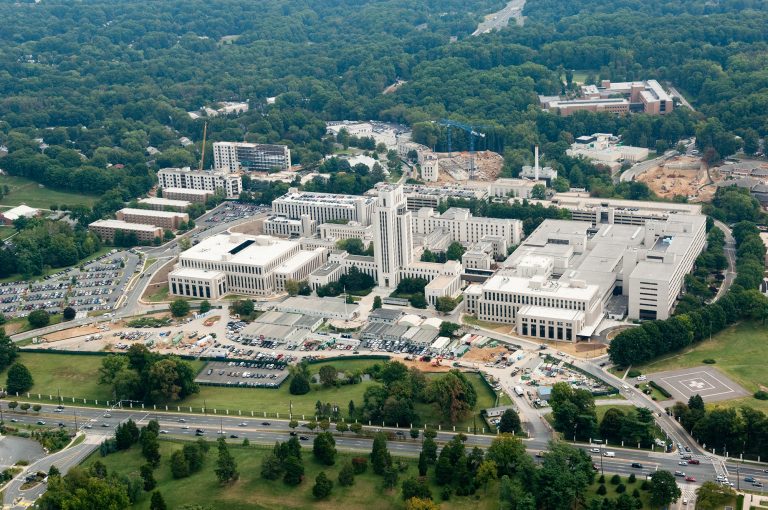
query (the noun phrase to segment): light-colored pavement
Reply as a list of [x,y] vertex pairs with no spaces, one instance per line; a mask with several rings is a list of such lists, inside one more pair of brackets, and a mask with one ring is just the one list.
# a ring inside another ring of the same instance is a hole
[[712,301],[715,302],[719,300],[730,288],[737,275],[736,270],[736,252],[735,239],[733,238],[732,231],[729,227],[719,220],[715,220],[714,223],[717,228],[724,232],[725,238],[724,253],[728,261],[728,267],[725,273],[725,277],[716,295]]
[[3,495],[3,509],[23,509],[27,507],[44,493],[47,488],[47,484],[41,483],[27,490],[21,489],[28,474],[40,471],[47,472],[53,464],[65,475],[71,468],[79,464],[92,453],[107,436],[102,434],[89,434],[82,443],[60,451],[36,461],[29,465],[6,486]]
[[663,162],[678,154],[675,150],[670,150],[658,157],[638,163],[625,171],[620,175],[619,182],[630,182],[635,180],[638,176]]
[[525,17],[521,14],[527,0],[510,0],[503,9],[494,13],[487,15],[477,28],[471,35],[476,36],[490,32],[494,30],[498,30],[507,26],[512,18],[518,26],[523,26]]

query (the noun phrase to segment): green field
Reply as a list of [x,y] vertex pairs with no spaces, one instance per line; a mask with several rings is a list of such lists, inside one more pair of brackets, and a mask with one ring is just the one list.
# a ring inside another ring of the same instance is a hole
[[[238,411],[260,413],[279,413],[287,418],[291,408],[294,415],[305,415],[307,420],[315,414],[315,402],[338,404],[343,415],[347,414],[349,400],[353,400],[358,408],[363,405],[363,396],[368,386],[380,384],[374,381],[365,381],[358,384],[327,388],[317,385],[306,395],[290,395],[288,382],[283,383],[279,389],[244,388],[213,386],[200,386],[200,392],[179,403],[185,407],[215,409],[219,411]],[[35,383],[30,393],[43,395],[44,400],[49,395],[58,395],[60,390],[62,396],[104,401],[110,400],[112,396],[108,386],[98,384],[98,370],[101,365],[102,356],[23,352],[19,360],[29,368]],[[509,396],[500,397],[497,404],[495,392],[485,385],[478,374],[466,373],[476,390],[478,397],[474,414],[456,425],[458,430],[465,430],[476,425],[480,432],[485,425],[480,415],[480,409],[510,404]],[[310,365],[310,373],[317,373],[323,365],[330,364],[343,371],[351,371],[367,368],[380,360],[350,359]],[[430,425],[448,427],[448,423],[442,420],[433,404],[417,403],[416,410],[423,422]],[[204,361],[191,361],[196,372],[203,369]],[[427,374],[428,379],[438,374]],[[0,373],[0,382],[5,375]]]
[[[28,367],[33,377],[34,383],[30,393],[56,396],[60,390],[62,396],[95,398],[107,400],[111,398],[107,387],[98,385],[98,370],[101,365],[102,356],[88,356],[21,352],[18,361]],[[5,371],[0,376],[4,384],[5,378]]]
[[10,189],[9,194],[0,200],[0,205],[9,206],[13,206],[24,204],[33,207],[47,209],[52,205],[59,205],[64,204],[69,206],[81,204],[90,207],[98,200],[99,196],[81,194],[73,192],[63,191],[58,191],[42,187],[37,182],[20,177],[2,175],[0,178],[0,186],[8,185]]
[[[723,372],[751,393],[758,391],[760,383],[766,383],[764,362],[766,345],[768,347],[768,328],[757,322],[743,322],[731,326],[714,336],[711,341],[707,340],[693,347],[676,354],[658,359],[638,368],[645,372],[657,372],[704,365],[703,360],[711,358],[717,362],[713,366]],[[717,406],[738,406],[746,404],[768,412],[768,402],[748,397],[729,401],[719,402]]]
[[[289,487],[281,481],[268,481],[261,479],[259,474],[263,457],[271,451],[271,447],[230,445],[230,450],[235,458],[241,478],[232,485],[222,486],[218,483],[213,472],[217,455],[215,445],[208,451],[202,470],[187,478],[176,480],[172,478],[168,460],[173,451],[181,448],[181,443],[161,441],[161,463],[154,473],[160,491],[171,510],[187,504],[200,504],[212,508],[234,510],[275,509],[356,509],[377,510],[401,509],[405,507],[399,487],[391,491],[383,490],[382,478],[372,473],[370,465],[366,473],[356,476],[353,487],[340,487],[337,482],[339,469],[354,455],[348,452],[339,452],[335,466],[322,466],[315,462],[309,449],[303,450],[303,463],[305,467],[305,479],[298,487]],[[104,463],[109,471],[127,475],[132,473],[138,475],[139,467],[144,461],[137,446],[102,458],[97,452],[84,462],[86,466],[98,460]],[[440,508],[456,510],[489,510],[498,508],[498,482],[492,482],[486,494],[481,489],[475,496],[465,497],[452,496],[450,501],[442,504]],[[333,492],[327,500],[316,502],[312,496],[311,491],[315,478],[323,470],[334,483]],[[400,475],[400,479],[418,475],[414,459],[407,459],[408,469]],[[134,509],[149,509],[149,495],[145,494]],[[432,482],[431,487],[434,500],[439,501],[439,487]],[[368,454],[367,449],[359,455]]]

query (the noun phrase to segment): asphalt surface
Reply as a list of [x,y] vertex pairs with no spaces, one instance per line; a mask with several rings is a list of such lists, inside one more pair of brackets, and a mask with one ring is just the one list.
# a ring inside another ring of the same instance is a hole
[[713,302],[715,302],[721,298],[730,288],[737,275],[736,270],[736,252],[735,239],[733,238],[732,231],[727,225],[718,220],[714,220],[715,226],[721,230],[725,235],[724,253],[728,261],[728,267],[725,273],[725,277],[715,297],[713,298]]
[[519,26],[523,26],[524,20],[522,13],[526,0],[510,0],[504,8],[496,12],[486,16],[484,20],[480,23],[475,31],[470,35],[476,36],[488,33],[494,30],[498,30],[507,26],[512,18]]
[[623,172],[619,177],[620,182],[629,182],[634,181],[636,177],[660,164],[662,162],[678,154],[675,150],[671,150],[664,153],[663,155],[656,158],[640,162]]
[[[136,409],[103,409],[67,406],[59,413],[53,405],[44,405],[40,413],[5,413],[5,420],[16,420],[17,424],[35,426],[38,420],[46,421],[46,426],[63,426],[86,434],[86,440],[81,444],[36,461],[15,479],[5,491],[4,502],[12,508],[22,508],[45,491],[45,483],[26,491],[19,490],[26,474],[36,471],[46,471],[53,463],[63,472],[83,461],[114,429],[119,423],[131,418],[141,426],[151,419],[156,419],[160,426],[162,436],[192,439],[199,435],[212,440],[222,435],[232,441],[239,442],[246,438],[255,443],[266,444],[287,440],[291,432],[287,420],[235,415],[204,415]],[[696,482],[680,482],[686,494],[693,495],[693,489],[704,481],[713,480],[717,474],[735,474],[736,464],[725,465],[717,458],[695,449],[695,443],[691,443],[693,458],[700,461],[699,465],[679,465],[682,459],[675,453],[652,452],[599,445],[577,445],[590,453],[597,468],[609,473],[648,475],[659,469],[682,472],[695,478]],[[368,432],[383,430],[394,435],[395,439],[389,441],[388,448],[395,455],[416,457],[421,449],[421,439],[411,439],[408,429],[383,428],[374,426],[364,426]],[[343,450],[369,452],[373,441],[367,437],[356,436],[351,433],[341,434],[334,431],[338,448]],[[523,441],[532,456],[546,450],[549,440],[549,431],[544,423],[528,430],[532,437]],[[766,475],[762,466],[753,464],[740,464],[738,476],[751,476],[763,482]],[[468,433],[466,443],[468,447],[487,448],[495,437],[491,435],[477,435]],[[303,446],[310,447],[315,433],[304,427],[305,422],[301,421],[296,433],[306,439],[300,440]],[[438,443],[445,443],[455,436],[454,432],[440,431],[437,436]],[[629,404],[643,405],[633,401],[631,393],[623,389]],[[23,496],[20,506],[13,506],[13,502]],[[633,462],[641,464],[642,468],[632,467]],[[604,452],[612,452],[614,456],[604,456]],[[522,410],[530,406],[518,405]]]

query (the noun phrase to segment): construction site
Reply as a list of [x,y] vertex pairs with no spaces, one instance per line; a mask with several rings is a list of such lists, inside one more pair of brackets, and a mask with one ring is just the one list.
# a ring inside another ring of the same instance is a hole
[[676,196],[683,196],[694,202],[700,202],[710,200],[715,190],[713,184],[721,179],[720,173],[715,169],[708,170],[706,165],[699,158],[690,156],[678,156],[663,161],[658,165],[637,176],[637,180],[646,184],[657,196],[667,199],[671,199]]
[[479,151],[474,153],[464,152],[442,153],[435,153],[438,159],[439,175],[437,182],[442,183],[453,183],[471,180],[484,181],[495,181],[501,173],[504,161],[502,156],[492,151]]

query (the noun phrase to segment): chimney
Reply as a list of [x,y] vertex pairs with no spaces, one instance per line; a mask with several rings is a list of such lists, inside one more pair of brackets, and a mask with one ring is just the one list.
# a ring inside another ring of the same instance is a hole
[[535,163],[534,167],[535,175],[535,181],[539,181],[539,149],[537,144],[535,147]]

